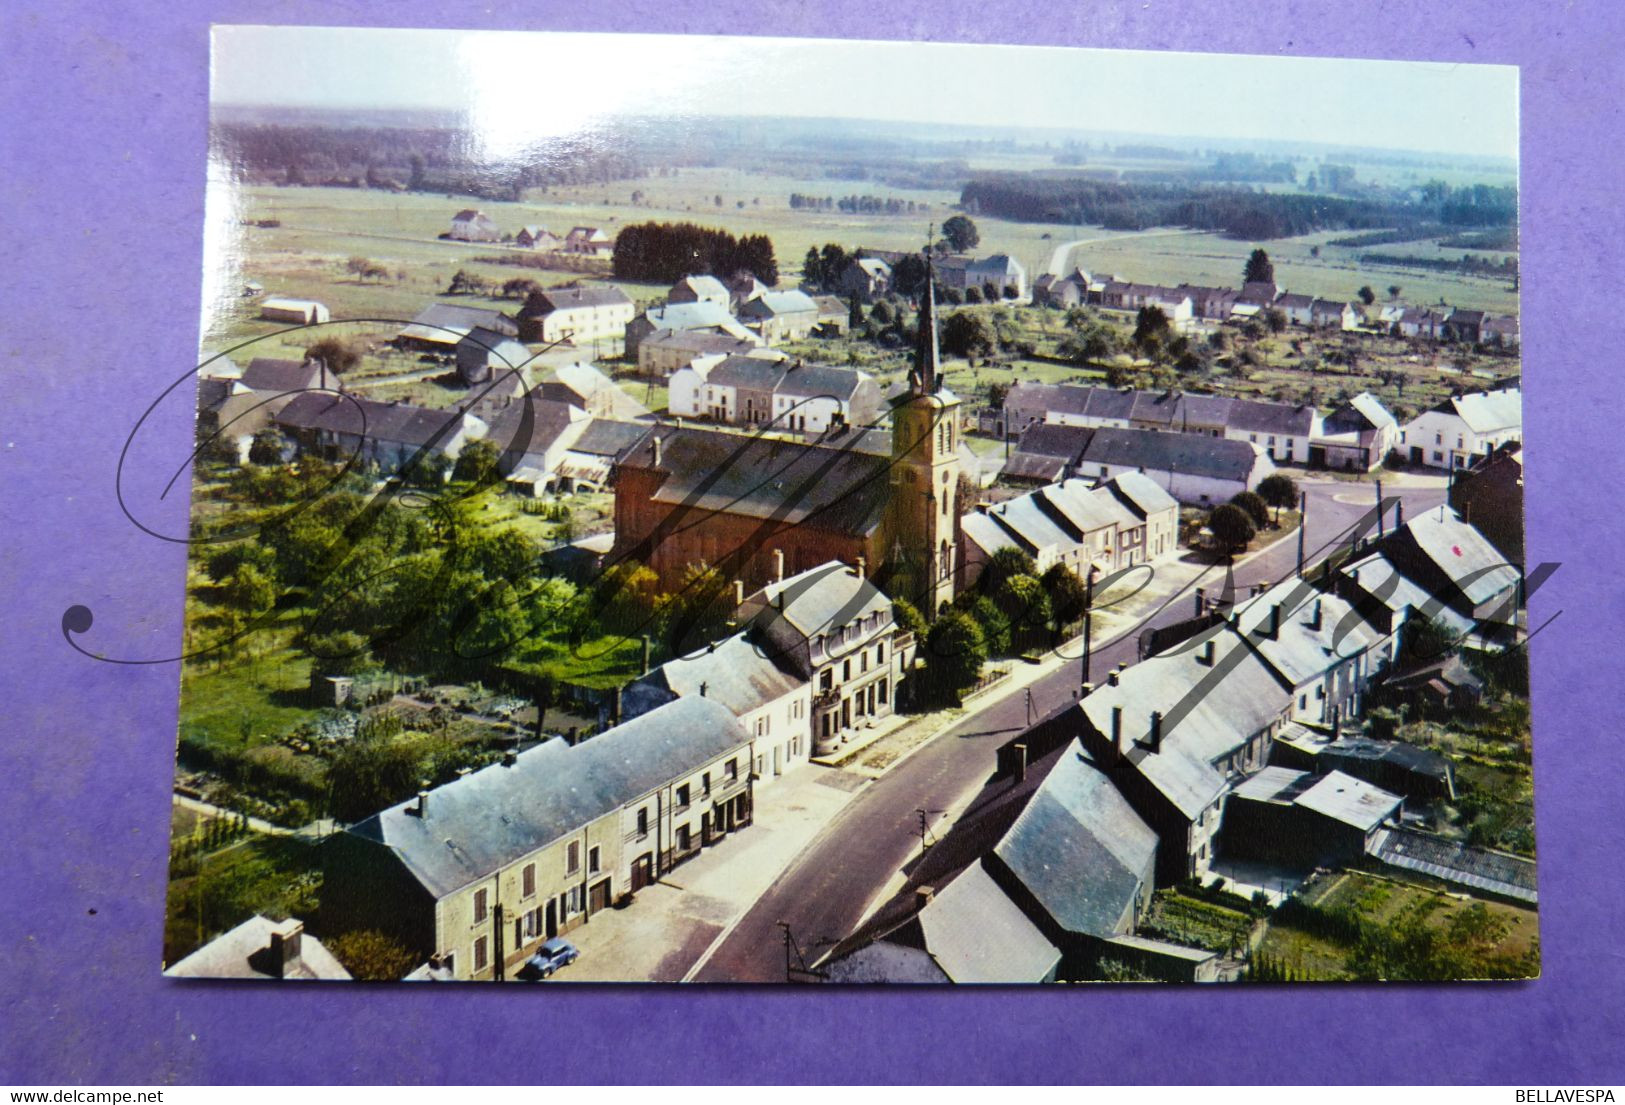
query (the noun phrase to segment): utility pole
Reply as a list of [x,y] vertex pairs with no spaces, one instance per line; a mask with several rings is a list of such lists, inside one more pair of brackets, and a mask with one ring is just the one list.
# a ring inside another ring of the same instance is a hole
[[1084,615],[1084,628],[1080,691],[1090,684],[1092,649],[1092,608],[1094,587],[1098,573],[1098,567],[1092,562],[1086,574],[1086,599]]
[[1300,521],[1297,548],[1297,574],[1300,579],[1303,575],[1305,556],[1305,537],[1307,525],[1307,492],[1303,490],[1300,494]]
[[1375,481],[1376,494],[1377,500],[1377,526],[1380,539],[1384,536],[1384,523],[1383,518],[1384,514],[1382,484],[1381,479]]
[[1029,686],[1025,691],[1026,723],[1030,728],[1033,718],[1033,702],[1032,691]]

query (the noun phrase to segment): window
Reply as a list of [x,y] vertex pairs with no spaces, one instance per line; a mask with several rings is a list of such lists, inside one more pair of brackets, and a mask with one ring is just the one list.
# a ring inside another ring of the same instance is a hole
[[686,809],[690,805],[691,791],[689,784],[685,784],[678,787],[676,791],[676,807],[680,810]]
[[868,671],[868,653],[866,649],[860,655],[860,674]]
[[704,796],[709,797],[711,793],[711,776],[709,772],[702,774],[702,792]]
[[885,664],[885,644],[882,642],[876,646],[876,660],[877,666]]
[[737,758],[729,760],[726,766],[726,776],[731,781],[736,781],[738,778],[738,763]]
[[487,904],[487,890],[482,888],[476,891],[474,897],[474,923],[485,921],[488,911]]
[[571,840],[567,846],[567,874],[574,874],[578,872],[580,867],[580,842]]
[[522,896],[527,898],[535,895],[535,864],[527,864],[522,871]]
[[877,684],[878,702],[882,704],[887,703],[887,680],[882,677]]
[[1435,444],[1442,444],[1442,433],[1435,433]]
[[832,689],[833,673],[831,669],[825,669],[820,675],[820,691],[828,691]]
[[1299,708],[1303,709],[1307,707],[1307,693],[1299,695]]
[[589,849],[588,856],[588,869],[590,874],[597,874],[601,869],[601,852],[599,846],[594,846]]
[[488,945],[486,936],[480,936],[475,941],[473,947],[474,970],[477,972],[485,969],[488,964]]
[[691,831],[688,825],[678,826],[676,833],[676,844],[679,851],[687,851],[691,846]]
[[847,659],[843,661],[843,670],[842,677],[843,681],[851,679],[851,659]]
[[648,835],[648,811],[646,807],[638,811],[637,816],[637,836],[642,837]]

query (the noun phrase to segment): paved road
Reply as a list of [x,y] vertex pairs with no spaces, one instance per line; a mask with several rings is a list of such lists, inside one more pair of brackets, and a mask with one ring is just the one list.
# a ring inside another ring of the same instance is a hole
[[[695,976],[699,982],[784,981],[785,954],[779,921],[787,922],[808,962],[853,930],[897,872],[918,850],[918,809],[944,810],[978,790],[994,770],[995,749],[1026,725],[1025,695],[1011,694],[948,730],[857,796],[756,902]],[[1340,543],[1339,538],[1376,504],[1374,488],[1365,484],[1299,481],[1310,497],[1305,539],[1307,564],[1318,563]],[[1097,679],[1119,661],[1135,662],[1138,632],[1148,625],[1164,625],[1188,617],[1194,607],[1188,593],[1094,652],[1093,673]],[[1257,581],[1279,581],[1296,568],[1296,542],[1288,539],[1235,569],[1235,587],[1242,589]],[[1067,664],[1031,687],[1035,710],[1046,713],[1071,700],[1081,675],[1078,663]],[[1406,518],[1444,502],[1443,483],[1385,489],[1385,495],[1402,497]],[[1223,567],[1197,583],[1210,588],[1222,587]]]
[[[1064,275],[1067,258],[1072,249],[1078,246],[1099,243],[1124,241],[1128,236],[1118,235],[1080,239],[1058,245],[1053,250],[1047,271],[1050,274],[1058,276]],[[1207,231],[1179,229],[1167,229],[1141,232],[1132,236],[1137,239],[1141,238],[1211,233]]]

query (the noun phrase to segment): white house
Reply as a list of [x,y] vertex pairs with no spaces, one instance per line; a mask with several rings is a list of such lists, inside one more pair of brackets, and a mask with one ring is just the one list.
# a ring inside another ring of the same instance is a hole
[[596,256],[611,253],[613,246],[611,240],[599,227],[577,226],[570,230],[564,240],[564,252]]
[[[710,381],[713,369],[725,362],[747,357],[770,366],[785,359],[785,355],[775,350],[754,347],[745,353],[709,353],[696,356],[668,378],[668,412],[675,417],[694,418],[710,416],[716,406],[730,413],[737,403],[731,385],[722,385],[722,394],[718,392],[719,385]],[[721,421],[732,421],[731,413],[718,416]]]
[[688,275],[676,282],[668,292],[667,303],[685,303],[704,302],[713,303],[725,309],[731,308],[731,294],[727,286],[713,275]]
[[620,288],[607,284],[575,284],[541,290],[534,294],[521,315],[522,320],[532,323],[536,329],[530,340],[550,343],[567,339],[577,346],[601,339],[620,337],[635,314],[635,306]]
[[862,428],[873,425],[880,417],[881,395],[878,385],[869,374],[849,367],[808,364],[798,361],[788,365],[772,391],[774,426],[802,433],[822,435],[838,425]]
[[456,213],[453,217],[448,235],[452,239],[475,242],[495,242],[500,240],[501,232],[495,223],[481,211],[470,209],[465,209]]
[[1501,445],[1522,439],[1522,405],[1520,388],[1512,387],[1494,391],[1455,396],[1424,412],[1404,426],[1401,433],[1401,446],[1410,462],[1430,467],[1450,469],[1475,465]]

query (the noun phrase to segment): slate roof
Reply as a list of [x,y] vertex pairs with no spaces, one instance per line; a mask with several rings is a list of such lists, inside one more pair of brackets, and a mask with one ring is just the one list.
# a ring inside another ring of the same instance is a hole
[[1402,803],[1402,798],[1340,771],[1332,771],[1323,776],[1296,797],[1295,804],[1364,832],[1368,832],[1394,814]]
[[572,747],[562,740],[550,740],[519,754],[512,765],[495,764],[434,789],[428,794],[426,817],[410,812],[417,800],[400,803],[348,828],[347,833],[388,846],[415,879],[438,899],[496,871],[720,756],[749,744],[750,737],[730,711],[719,702],[698,696],[680,698]]
[[[1373,647],[1383,635],[1356,615],[1348,602],[1332,594],[1322,594],[1298,580],[1287,580],[1235,607],[1236,628],[1270,665],[1294,688],[1323,675],[1327,670]],[[1266,635],[1274,605],[1281,604],[1277,636],[1272,638]]]
[[511,336],[517,336],[517,325],[499,311],[453,303],[433,302],[426,306],[401,333],[398,337],[450,345],[454,345],[473,329],[480,327]]
[[709,385],[765,391],[773,391],[787,370],[784,362],[734,353],[712,367],[705,376],[705,383]]
[[457,343],[459,357],[473,355],[483,359],[498,371],[517,370],[527,365],[533,359],[530,350],[513,336],[479,325],[471,330]]
[[1096,431],[1092,428],[1051,423],[1038,423],[1027,429],[1022,435],[1019,446],[1011,459],[1015,460],[1023,454],[1061,459],[1068,463],[1076,460]]
[[1470,632],[1475,623],[1434,598],[1427,589],[1402,574],[1392,562],[1379,551],[1341,567],[1341,574],[1355,580],[1360,588],[1374,596],[1385,606],[1396,613],[1427,611],[1457,635]]
[[[288,359],[253,358],[243,370],[240,379],[243,385],[255,391],[283,393],[303,390],[319,386],[320,370],[314,363]],[[337,385],[337,375],[329,373],[329,383]]]
[[796,363],[785,365],[785,372],[776,389],[779,394],[803,397],[829,397],[849,403],[864,381],[872,378],[859,370],[838,366]]
[[444,431],[443,441],[457,433],[457,422],[462,419],[477,424],[481,421],[461,412],[421,408],[402,403],[384,403],[352,396],[337,396],[328,392],[307,392],[296,397],[275,416],[275,422],[293,429],[313,429],[420,447],[428,444]]
[[1418,549],[1450,579],[1475,606],[1502,595],[1518,582],[1518,572],[1475,528],[1461,520],[1452,510],[1436,510],[1407,520],[1404,528]]
[[1109,489],[1141,519],[1155,513],[1178,509],[1178,502],[1164,489],[1153,480],[1140,472],[1124,472],[1108,480],[1103,486]]
[[1110,508],[1111,492],[1093,489],[1087,480],[1073,479],[1042,488],[1032,493],[1032,497],[1066,521],[1076,532],[1070,535],[1075,540],[1120,521],[1119,516]]
[[570,447],[573,452],[613,458],[618,461],[623,457],[650,433],[651,428],[649,424],[601,418],[595,418],[583,433]]
[[647,310],[644,314],[645,319],[656,328],[672,330],[701,330],[714,328],[729,329],[742,329],[738,321],[725,305],[710,301],[685,302],[673,303]]
[[163,972],[167,977],[188,978],[266,978],[290,980],[348,980],[352,977],[319,940],[307,933],[300,934],[300,967],[290,974],[284,975],[269,968],[270,946],[273,932],[290,930],[292,922],[278,922],[257,914],[182,958]]
[[544,310],[529,312],[534,318],[556,311],[585,307],[621,305],[631,305],[632,302],[618,286],[594,283],[543,289],[535,297]]
[[[995,524],[1003,538],[991,548],[983,547],[990,555],[1005,545],[1020,547],[1025,546],[1025,551],[1036,554],[1044,550],[1074,544],[1073,536],[1054,521],[1039,504],[1036,492],[992,505],[980,513]],[[979,537],[982,527],[973,532],[973,540]]]
[[1154,862],[1158,839],[1106,776],[1076,745],[1064,752],[1010,829],[994,848],[994,855],[1057,925],[1066,931],[1100,937],[1116,935],[1133,916],[1135,904]]
[[[686,426],[681,428],[661,427],[651,433],[662,437],[662,470],[668,475],[653,497],[654,501],[759,518],[774,518],[791,525],[812,524],[855,535],[870,534],[881,522],[890,495],[890,457],[870,453]],[[621,463],[628,468],[652,467],[652,449],[641,447],[630,452]]]
[[838,561],[832,561],[763,588],[755,594],[766,604],[758,619],[759,624],[782,622],[807,639],[830,632],[871,614],[891,611],[891,602],[872,582],[857,575],[856,570]]
[[1474,393],[1453,397],[1433,409],[1457,415],[1475,433],[1491,433],[1496,431],[1521,427],[1522,415],[1521,389],[1510,388],[1490,392]]
[[817,313],[817,305],[804,291],[792,290],[767,292],[741,305],[740,315],[755,318],[765,318],[800,313]]
[[669,329],[662,328],[652,332],[639,343],[640,349],[651,346],[700,354],[744,352],[755,347],[753,343],[730,335],[703,330]]
[[681,288],[700,298],[720,298],[726,302],[729,295],[728,288],[714,276],[706,275],[690,275],[678,280],[671,291],[676,292]]
[[1312,431],[1316,409],[1310,406],[1293,407],[1285,404],[1254,400],[1234,399],[1226,424],[1233,430],[1292,436],[1308,436]]
[[859,947],[823,965],[826,980],[833,984],[890,984],[894,985],[943,984],[951,981],[931,954],[923,948],[887,939],[880,939]]
[[781,666],[772,647],[760,647],[745,634],[739,633],[685,656],[672,659],[634,682],[625,693],[630,696],[640,686],[654,693],[651,698],[663,692],[671,697],[699,696],[704,684],[704,696],[725,706],[738,718],[806,686],[805,681],[787,666]]
[[[530,397],[502,408],[489,418],[490,428],[487,439],[504,452],[515,452],[520,455],[545,453],[576,420],[587,417],[578,407],[559,401]],[[530,421],[529,433],[523,432],[527,409]]]
[[1080,462],[1122,466],[1248,482],[1261,454],[1250,443],[1200,435],[1162,432],[1149,430],[1103,427],[1095,430],[1081,454]]
[[962,984],[1037,983],[1049,976],[1059,963],[1060,953],[1003,892],[979,863],[968,867],[933,897],[917,916],[926,948],[951,981]]

